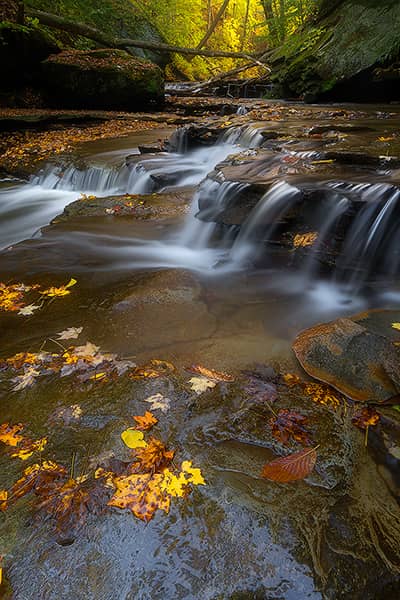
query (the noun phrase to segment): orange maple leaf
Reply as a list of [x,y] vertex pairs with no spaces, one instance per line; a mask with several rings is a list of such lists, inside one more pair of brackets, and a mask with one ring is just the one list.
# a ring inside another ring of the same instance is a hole
[[154,415],[150,412],[148,411],[147,410],[143,416],[133,416],[133,419],[136,421],[137,425],[135,428],[136,429],[145,431],[151,429],[154,425],[158,423],[158,419],[154,417]]
[[139,448],[135,450],[135,462],[133,467],[136,472],[145,473],[154,473],[168,466],[171,462],[174,456],[175,451],[168,451],[163,442],[153,437],[151,437],[146,448]]

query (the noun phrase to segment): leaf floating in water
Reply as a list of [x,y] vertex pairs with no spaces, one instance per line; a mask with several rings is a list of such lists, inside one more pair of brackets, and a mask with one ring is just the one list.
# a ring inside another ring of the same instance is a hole
[[147,410],[143,416],[134,416],[133,418],[136,422],[137,424],[135,428],[138,430],[142,430],[145,431],[151,429],[154,425],[158,423],[158,419],[154,417],[154,415],[150,412],[148,411]]
[[153,473],[162,469],[170,464],[174,456],[174,450],[168,450],[163,442],[153,437],[151,437],[148,443],[143,449],[138,449],[135,453],[135,471],[144,472],[149,472]]
[[315,467],[317,457],[316,448],[307,449],[291,454],[288,456],[276,459],[265,465],[262,471],[262,477],[280,483],[286,483],[303,479],[309,475]]
[[41,306],[39,305],[30,304],[22,308],[18,311],[18,314],[24,316],[29,316],[33,315],[35,311],[41,308]]
[[190,367],[186,367],[186,370],[189,372],[200,375],[208,379],[216,381],[232,382],[236,379],[229,374],[209,369],[200,365],[191,365]]
[[170,399],[164,397],[161,393],[157,393],[143,400],[146,402],[150,404],[151,404],[151,409],[152,411],[156,410],[160,410],[165,413],[166,412],[170,409]]
[[311,246],[315,243],[318,238],[318,233],[316,232],[307,232],[309,233],[301,234],[297,234],[294,236],[293,243],[293,248],[307,247]]
[[63,331],[58,333],[57,336],[58,334],[57,340],[63,340],[74,339],[78,338],[80,334],[83,330],[83,327],[70,327]]
[[36,378],[40,376],[40,372],[33,367],[28,367],[22,375],[15,377],[11,381],[15,384],[11,391],[19,391],[31,386],[36,382]]
[[391,325],[393,329],[400,330],[400,323],[396,322],[393,322],[395,323],[391,323],[393,324]]
[[32,456],[36,452],[42,452],[46,445],[48,440],[46,437],[37,440],[33,440],[26,438],[22,441],[18,445],[15,451],[11,455],[12,458],[18,458],[22,460],[26,460]]
[[293,411],[286,409],[281,409],[278,414],[270,419],[269,423],[271,427],[273,436],[284,444],[288,444],[290,438],[304,445],[311,445],[311,441],[309,433],[306,427],[307,419],[305,416]]
[[365,407],[358,409],[355,413],[352,418],[352,423],[361,430],[365,430],[370,427],[377,425],[380,419],[380,414],[372,408]]
[[147,446],[147,442],[144,440],[144,436],[142,432],[136,429],[130,428],[121,433],[121,438],[127,447],[132,449],[139,448],[144,448]]
[[211,380],[204,377],[194,377],[189,380],[189,381],[191,389],[197,393],[199,395],[208,390],[214,388],[217,384],[216,382]]

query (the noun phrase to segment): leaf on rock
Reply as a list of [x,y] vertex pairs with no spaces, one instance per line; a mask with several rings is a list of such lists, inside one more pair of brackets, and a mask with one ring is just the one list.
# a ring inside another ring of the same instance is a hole
[[311,440],[309,434],[309,432],[306,427],[307,421],[306,417],[294,411],[291,411],[287,409],[281,409],[278,414],[270,419],[269,423],[271,427],[273,436],[278,440],[284,444],[288,444],[291,438],[296,441],[305,445],[311,445]]
[[160,484],[163,480],[163,474],[149,474],[135,474],[120,478],[116,478],[114,482],[116,490],[108,505],[123,509],[127,508],[138,518],[146,522],[150,521],[157,510],[162,510],[168,514],[170,506],[170,497],[160,488]]
[[63,466],[51,461],[43,461],[41,464],[37,463],[30,466],[25,469],[22,476],[11,488],[8,493],[7,503],[13,502],[29,493],[33,490],[40,489],[45,490],[47,485],[51,484],[54,480],[66,477],[67,471]]
[[82,331],[83,331],[83,327],[70,327],[63,331],[58,333],[57,336],[58,334],[57,340],[63,340],[74,339],[78,338]]
[[158,419],[154,417],[154,415],[150,412],[148,411],[147,410],[143,416],[133,416],[133,418],[136,422],[137,424],[135,428],[136,429],[145,431],[151,429],[154,425],[158,423]]
[[153,473],[169,466],[173,459],[175,451],[168,449],[162,441],[152,437],[143,449],[138,449],[135,453],[135,462],[133,467],[136,472],[146,473],[149,472]]
[[187,371],[201,376],[207,379],[217,381],[232,382],[236,379],[229,374],[209,369],[200,365],[191,365],[190,367],[186,367]]
[[10,425],[9,423],[5,423],[0,426],[0,442],[1,442],[8,446],[15,447],[24,439],[20,432],[25,428],[21,423],[14,425]]
[[340,405],[340,399],[333,391],[329,386],[325,386],[321,384],[313,383],[307,383],[304,387],[305,394],[309,396],[311,400],[317,403],[334,408],[338,408]]
[[315,448],[310,449],[305,449],[285,457],[281,457],[270,462],[265,465],[262,471],[262,477],[280,483],[285,483],[303,479],[309,475],[315,467],[317,456]]
[[170,409],[170,399],[169,399],[165,397],[160,393],[151,396],[143,400],[146,402],[150,404],[151,405],[151,409],[152,411],[156,410],[160,410],[165,413],[166,412]]
[[217,385],[215,381],[213,381],[204,377],[192,377],[189,381],[191,389],[197,393],[199,395],[206,391],[206,390],[214,388]]
[[380,414],[372,408],[364,407],[357,410],[354,414],[352,418],[352,423],[361,430],[365,430],[369,427],[377,425],[380,419]]
[[121,437],[126,446],[132,449],[141,448],[146,448],[147,444],[148,443],[144,440],[144,436],[142,432],[137,430],[138,429],[130,428],[121,433]]

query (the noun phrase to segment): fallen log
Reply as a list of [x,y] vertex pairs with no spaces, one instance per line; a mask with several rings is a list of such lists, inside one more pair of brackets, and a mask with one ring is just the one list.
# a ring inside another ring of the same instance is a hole
[[252,55],[240,52],[219,51],[215,51],[203,49],[188,48],[160,43],[149,42],[127,38],[113,38],[107,35],[95,28],[79,22],[71,21],[60,16],[37,10],[26,9],[26,14],[31,17],[38,19],[41,24],[53,28],[62,30],[72,34],[88,38],[106,47],[125,49],[135,47],[154,51],[175,53],[185,55],[199,56],[243,59],[251,61],[257,58]]
[[[265,63],[261,62],[262,59],[266,58],[267,54],[263,54],[258,60],[254,58],[251,63],[247,63],[236,68],[228,71],[223,72],[207,80],[202,82],[197,86],[193,89],[192,93],[196,94],[208,88],[214,84],[224,80],[224,79],[228,79],[242,72],[255,66],[260,66],[266,70],[265,76],[272,71]],[[243,81],[246,83],[246,80]]]

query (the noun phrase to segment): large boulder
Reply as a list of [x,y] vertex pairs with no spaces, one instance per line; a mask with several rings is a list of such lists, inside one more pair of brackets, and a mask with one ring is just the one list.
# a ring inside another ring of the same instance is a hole
[[294,342],[293,347],[296,356],[307,373],[312,376],[331,385],[347,396],[357,401],[384,402],[400,394],[400,334],[399,328],[400,311],[378,310],[362,313],[350,318],[341,318],[331,322],[317,325],[300,333]]
[[400,95],[400,77],[398,69],[390,67],[398,61],[399,52],[398,29],[395,25],[400,20],[400,3],[396,0],[334,0],[326,0],[322,4],[319,16],[316,20],[307,24],[302,32],[289,38],[283,45],[276,50],[270,61],[272,65],[272,80],[275,84],[275,96],[302,96],[307,100],[376,101],[398,99]]
[[69,50],[51,56],[42,63],[43,84],[47,91],[49,102],[59,107],[72,108],[90,108],[116,110],[132,110],[149,108],[161,105],[164,99],[164,81],[162,72],[159,67],[152,63],[132,57],[124,51],[112,49],[102,49],[85,51]]

